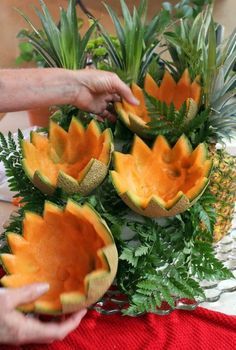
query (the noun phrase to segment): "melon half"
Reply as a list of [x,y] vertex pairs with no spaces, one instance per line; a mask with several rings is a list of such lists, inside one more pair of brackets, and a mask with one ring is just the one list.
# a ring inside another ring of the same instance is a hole
[[23,230],[22,235],[14,233],[8,233],[7,238],[12,254],[1,254],[2,265],[7,273],[1,280],[2,285],[6,287],[20,287],[37,282],[47,282],[50,286],[49,291],[32,303],[21,307],[21,310],[46,314],[60,314],[73,312],[88,307],[102,297],[111,284],[116,274],[118,262],[118,253],[111,233],[105,222],[101,218],[98,213],[87,204],[81,206],[70,199],[64,209],[50,202],[46,201],[43,216],[30,212],[26,212],[23,222]]
[[110,173],[113,184],[122,200],[134,211],[141,215],[149,217],[163,217],[174,216],[187,210],[201,195],[208,185],[212,166],[212,160],[208,158],[208,154],[206,145],[200,143],[194,151],[187,138],[182,135],[172,149],[164,136],[158,136],[151,149],[136,135],[131,154],[125,154],[118,152],[114,152],[114,170]]
[[128,103],[124,100],[116,103],[116,109],[120,119],[129,129],[138,135],[145,138],[152,138],[150,131],[150,126],[147,124],[151,121],[145,99],[145,93],[164,103],[168,106],[172,103],[176,110],[179,110],[184,103],[186,103],[186,112],[185,118],[186,122],[192,119],[197,113],[201,95],[201,87],[199,83],[199,79],[197,76],[192,83],[190,77],[188,69],[186,69],[177,83],[175,81],[170,73],[166,70],[159,87],[158,85],[149,74],[146,75],[144,83],[144,89],[141,89],[138,85],[134,84],[131,85],[131,89],[133,94],[140,103],[138,106],[134,106]]
[[61,188],[68,194],[81,193],[83,196],[88,194],[101,184],[107,174],[113,148],[112,136],[111,129],[106,129],[102,133],[96,121],[92,120],[86,129],[78,119],[73,118],[67,132],[55,122],[50,121],[49,133],[49,137],[36,132],[32,132],[30,141],[22,140],[23,167],[27,175],[34,185],[44,193],[49,195],[53,194],[57,187]]

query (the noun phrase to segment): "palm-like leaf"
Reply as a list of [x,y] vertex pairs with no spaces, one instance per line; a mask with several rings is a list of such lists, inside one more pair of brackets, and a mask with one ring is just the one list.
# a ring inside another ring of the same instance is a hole
[[75,0],[69,0],[67,11],[63,9],[60,10],[60,21],[59,26],[55,23],[46,5],[43,0],[40,0],[41,10],[35,8],[36,13],[40,19],[42,26],[42,33],[36,28],[28,17],[18,10],[30,26],[33,31],[33,35],[27,32],[24,32],[25,36],[33,46],[41,55],[49,66],[56,67],[61,67],[69,69],[75,69],[84,68],[86,60],[86,47],[93,31],[96,25],[96,22],[90,27],[83,37],[79,34],[78,22],[76,12],[76,5]]
[[122,19],[120,20],[118,16],[110,6],[106,5],[105,6],[111,18],[115,28],[117,37],[120,45],[120,50],[117,49],[105,29],[100,24],[100,29],[105,41],[111,62],[114,70],[124,78],[128,83],[133,82],[140,83],[150,63],[159,42],[158,36],[162,33],[168,24],[170,19],[169,11],[162,11],[157,15],[146,25],[147,0],[142,0],[138,8],[134,7],[133,12],[130,12],[124,0],[120,0],[122,12]]
[[214,142],[220,142],[225,138],[231,139],[236,132],[236,116],[235,112],[236,108],[235,96],[236,92],[236,74],[233,70],[236,60],[236,29],[229,38],[229,39],[222,43],[217,42],[217,26],[214,22],[212,16],[212,10],[210,6],[206,10],[201,13],[194,19],[182,19],[175,27],[173,32],[164,33],[172,60],[170,64],[175,71],[176,76],[181,75],[184,69],[188,67],[193,78],[198,74],[201,76],[203,88],[203,108],[211,108],[208,121],[208,126],[205,130],[205,139]]

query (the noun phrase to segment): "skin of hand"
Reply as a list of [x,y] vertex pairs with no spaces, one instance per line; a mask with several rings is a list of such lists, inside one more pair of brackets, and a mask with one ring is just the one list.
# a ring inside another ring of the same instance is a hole
[[82,319],[86,313],[86,310],[82,310],[74,314],[65,320],[59,323],[55,322],[41,322],[18,311],[15,309],[20,305],[32,302],[43,294],[48,291],[49,285],[45,283],[37,283],[19,288],[0,288],[0,344],[7,344],[18,345],[30,343],[51,343],[56,340],[62,340],[72,331],[78,327]]
[[60,68],[35,68],[31,69],[0,69],[0,112],[10,112],[38,108],[47,106],[68,104],[73,105],[83,110],[98,114],[106,114],[108,103],[119,101],[121,97],[131,104],[138,105],[139,103],[132,93],[129,87],[119,79],[117,75],[113,73],[94,69],[86,69],[74,71]]
[[74,105],[85,111],[94,112],[92,113],[106,115],[108,103],[113,102],[118,102],[122,98],[131,104],[136,105],[139,103],[133,95],[129,87],[123,82],[119,78],[116,74],[110,72],[106,72],[98,70],[90,69],[80,70],[78,77],[78,91],[76,95]]

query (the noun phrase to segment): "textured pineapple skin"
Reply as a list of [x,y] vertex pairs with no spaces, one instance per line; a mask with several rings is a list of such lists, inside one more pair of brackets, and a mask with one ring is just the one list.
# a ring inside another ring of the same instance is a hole
[[212,194],[216,197],[216,201],[214,205],[217,214],[216,221],[214,228],[214,241],[218,241],[224,237],[229,231],[231,227],[234,214],[235,203],[236,199],[236,157],[229,154],[224,150],[215,150],[211,149],[214,161],[213,171],[210,183],[209,188]]

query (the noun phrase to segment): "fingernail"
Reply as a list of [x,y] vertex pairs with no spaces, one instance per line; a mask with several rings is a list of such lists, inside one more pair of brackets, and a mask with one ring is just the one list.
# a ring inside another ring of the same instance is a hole
[[130,102],[134,105],[137,105],[137,107],[140,103],[140,101],[134,97],[133,97]]
[[41,283],[37,284],[36,288],[37,292],[42,294],[48,291],[50,287],[48,283]]

